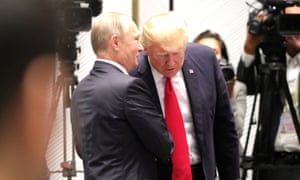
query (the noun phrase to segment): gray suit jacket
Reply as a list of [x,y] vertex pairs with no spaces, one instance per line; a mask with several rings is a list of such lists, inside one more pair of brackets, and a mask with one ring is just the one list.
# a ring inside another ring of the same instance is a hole
[[100,61],[96,61],[94,66],[89,75],[81,81],[73,93],[71,109],[71,119],[77,150],[84,163],[85,179],[90,180],[156,180],[156,161],[159,159],[166,162],[169,158],[173,147],[172,139],[164,124],[164,120],[162,115],[155,106],[152,101],[152,96],[148,90],[145,83],[140,79],[135,78],[123,73],[113,65]]
[[[201,155],[202,164],[206,180],[215,180],[216,166],[218,166],[218,170],[221,180],[233,180],[239,178],[239,153],[238,151],[239,143],[238,139],[226,84],[224,77],[215,56],[214,52],[207,47],[195,43],[189,43],[185,52],[185,58],[182,70],[186,85],[188,96],[189,96],[197,141]],[[150,66],[146,55],[141,54],[138,67],[131,71],[130,74],[143,79],[148,85],[155,99],[156,106],[161,110],[161,106],[152,74]]]

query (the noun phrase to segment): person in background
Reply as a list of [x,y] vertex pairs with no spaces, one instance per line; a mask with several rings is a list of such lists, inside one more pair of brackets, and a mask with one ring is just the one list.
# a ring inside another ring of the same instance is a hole
[[146,85],[141,79],[132,77],[128,75],[128,71],[137,66],[139,53],[143,48],[140,41],[140,34],[136,25],[131,18],[123,14],[114,12],[111,12],[102,14],[96,18],[93,24],[91,32],[91,41],[94,52],[97,58],[91,71],[78,85],[74,91],[71,103],[71,119],[77,152],[83,161],[84,171],[86,180],[102,179],[117,180],[135,180],[148,179],[157,180],[156,163],[157,159],[167,162],[173,150],[173,141],[164,123],[163,115],[158,110],[155,106],[152,100],[153,98]]
[[0,179],[13,180],[36,180],[49,179],[49,175],[45,156],[51,132],[52,125],[55,118],[55,107],[50,107],[54,100],[53,95],[51,91],[54,79],[56,58],[57,22],[57,16],[53,8],[51,3],[45,0],[2,0],[0,8],[0,48],[2,65],[0,67],[0,135]]
[[[271,125],[265,128],[271,129],[270,133],[272,138],[269,142],[262,144],[262,149],[272,148],[267,158],[272,159],[272,163],[283,167],[286,164],[290,169],[281,168],[277,168],[261,170],[254,174],[256,179],[270,179],[274,180],[287,179],[295,180],[300,178],[300,172],[298,167],[300,163],[300,148],[295,131],[290,110],[289,109],[286,101],[282,102],[283,97],[287,96],[280,96],[278,93],[269,98],[264,100],[268,105],[265,112],[271,107],[272,111],[269,113],[273,116],[266,119],[262,119],[263,122],[272,121]],[[267,91],[263,91],[263,86],[267,83],[265,80],[258,92],[257,87],[258,83],[257,81],[259,72],[258,67],[258,61],[255,60],[257,46],[264,41],[265,34],[264,32],[258,33],[251,33],[250,26],[248,26],[247,36],[244,45],[244,51],[240,59],[237,76],[239,80],[246,83],[249,95],[257,93],[268,93]],[[284,36],[284,43],[286,46],[285,54],[286,58],[285,67],[286,78],[291,95],[293,99],[295,109],[299,109],[297,97],[298,95],[297,91],[299,79],[300,65],[300,35]],[[263,11],[259,11],[254,17],[254,20],[262,25],[267,21],[270,16]],[[290,14],[300,14],[300,6],[288,6],[283,9],[281,13]],[[283,85],[281,85],[272,89],[273,92],[279,90]]]
[[[148,19],[143,26],[142,41],[145,50],[140,54],[138,66],[130,72],[131,75],[142,78],[150,88],[157,107],[166,117],[166,123],[169,130],[173,130],[174,125],[172,121],[179,116],[183,119],[176,121],[176,125],[183,124],[183,133],[187,142],[179,142],[184,138],[175,138],[177,131],[170,131],[174,138],[174,151],[168,165],[158,162],[158,174],[160,180],[176,180],[183,179],[190,180],[194,179],[215,180],[217,167],[221,180],[233,180],[239,178],[239,164],[238,139],[225,80],[215,55],[211,48],[195,43],[188,43],[188,36],[186,22],[180,15],[175,12],[168,12],[155,15]],[[174,88],[179,106],[180,114],[168,120],[169,115],[168,92],[171,90],[170,86]],[[183,147],[187,148],[188,153],[178,153],[181,157],[186,156],[186,159],[179,163],[175,155],[178,150],[182,150]],[[181,169],[184,165],[185,169]]]
[[[238,137],[241,138],[243,134],[243,130],[247,106],[247,90],[246,86],[243,82],[236,80],[236,76],[235,76],[233,68],[230,63],[227,49],[226,45],[224,41],[218,33],[213,32],[209,30],[205,30],[197,35],[193,42],[202,44],[207,46],[213,49],[220,64],[226,81],[230,97],[231,106],[233,111]],[[240,141],[240,155],[242,155],[243,147]]]

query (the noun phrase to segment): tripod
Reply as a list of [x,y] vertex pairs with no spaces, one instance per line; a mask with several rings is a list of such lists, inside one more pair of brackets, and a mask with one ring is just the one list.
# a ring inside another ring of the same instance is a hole
[[[255,107],[257,93],[259,92],[261,95],[259,106],[259,110],[257,126],[252,158],[246,156],[248,145],[250,127],[253,122],[253,117],[254,107],[253,107],[249,125],[249,129],[243,154],[241,166],[243,170],[242,179],[246,178],[248,169],[253,169],[253,179],[258,180],[269,179],[270,172],[279,171],[284,171],[290,168],[295,168],[295,165],[292,166],[288,164],[280,163],[275,159],[277,155],[274,149],[274,144],[278,129],[280,117],[286,100],[291,114],[298,140],[300,143],[300,128],[297,119],[297,114],[293,102],[286,78],[286,50],[283,37],[276,34],[268,34],[263,41],[256,49],[255,62],[259,72],[258,84],[255,95],[254,104]],[[265,57],[261,58],[260,54],[264,54]],[[297,167],[300,168],[300,163]]]
[[63,140],[63,162],[60,163],[60,167],[62,168],[62,171],[53,171],[50,173],[62,173],[63,177],[67,177],[68,180],[70,180],[75,176],[78,171],[76,169],[75,154],[76,154],[75,150],[75,146],[73,140],[73,135],[71,141],[71,160],[67,160],[68,158],[68,152],[69,152],[67,147],[68,143],[68,139],[67,118],[70,112],[71,96],[78,83],[77,76],[74,75],[74,71],[79,68],[74,62],[77,58],[77,52],[78,48],[76,46],[76,36],[78,33],[65,32],[59,42],[58,57],[60,62],[59,67],[60,73],[56,80],[54,89],[55,97],[55,105],[52,106],[56,108],[61,97],[62,108]]

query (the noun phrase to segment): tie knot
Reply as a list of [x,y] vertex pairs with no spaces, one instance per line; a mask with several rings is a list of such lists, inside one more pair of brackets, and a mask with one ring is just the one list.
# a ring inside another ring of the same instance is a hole
[[165,93],[168,93],[175,90],[173,88],[172,79],[170,77],[166,77],[165,86]]
[[166,83],[172,83],[172,78],[170,77],[165,77],[166,79]]
[[172,79],[169,77],[165,77],[165,86],[170,86],[171,85],[172,87]]

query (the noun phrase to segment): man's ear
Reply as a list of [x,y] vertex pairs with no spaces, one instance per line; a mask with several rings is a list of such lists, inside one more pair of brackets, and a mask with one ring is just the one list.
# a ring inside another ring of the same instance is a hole
[[112,35],[110,39],[110,43],[113,49],[115,50],[119,50],[119,37],[118,36],[114,34],[115,35]]

